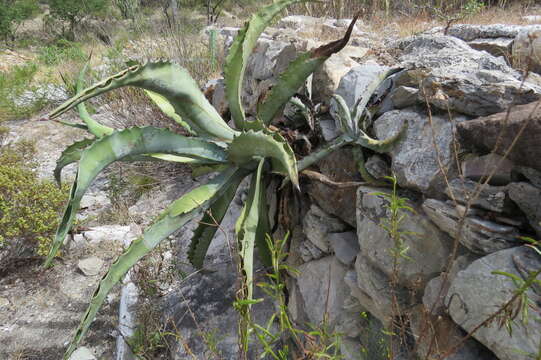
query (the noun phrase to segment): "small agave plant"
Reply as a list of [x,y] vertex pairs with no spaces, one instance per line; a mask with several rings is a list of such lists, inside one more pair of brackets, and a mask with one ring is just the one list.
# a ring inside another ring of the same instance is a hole
[[[376,179],[366,170],[364,156],[362,149],[366,148],[379,153],[384,153],[390,151],[393,146],[400,140],[407,129],[407,121],[396,135],[383,140],[374,139],[367,135],[368,129],[372,122],[373,113],[368,107],[370,100],[386,79],[402,70],[401,68],[392,68],[381,73],[369,84],[362,97],[359,98],[351,111],[343,98],[338,94],[334,94],[333,97],[336,107],[336,113],[334,116],[338,121],[339,129],[341,134],[329,143],[323,148],[305,157],[298,162],[298,170],[302,171],[338,149],[347,145],[353,146],[353,151],[359,172],[365,181],[374,185],[383,186],[390,186],[391,184]],[[291,98],[290,103],[297,108],[306,121],[314,117],[313,111],[301,101],[297,98]]]
[[[272,120],[312,73],[327,59],[346,45],[351,34],[356,18],[352,22],[343,38],[302,54],[282,73],[276,84],[259,105],[255,120],[247,120],[241,100],[242,85],[248,58],[265,28],[286,6],[303,0],[279,0],[253,15],[236,37],[227,56],[225,67],[226,95],[235,129],[231,128],[208,101],[185,69],[173,63],[161,62],[133,66],[90,87],[83,89],[84,68],[78,82],[76,95],[48,115],[52,120],[75,106],[85,124],[61,123],[87,129],[95,138],[74,143],[65,150],[57,163],[54,176],[60,181],[61,169],[68,164],[78,161],[78,168],[67,206],[45,263],[46,268],[51,265],[73,223],[85,192],[99,173],[114,161],[162,160],[214,166],[220,172],[207,183],[195,189],[172,202],[111,266],[98,285],[87,310],[64,356],[66,360],[77,347],[109,292],[135,263],[157,246],[160,242],[192,220],[204,216],[194,233],[188,254],[194,267],[201,267],[208,248],[217,230],[217,226],[207,225],[221,222],[241,182],[247,177],[251,177],[249,194],[236,225],[236,231],[242,272],[244,279],[243,300],[248,304],[252,303],[254,249],[257,245],[264,264],[269,263],[269,251],[264,237],[268,230],[266,207],[265,188],[271,173],[286,176],[298,189],[298,166],[294,154],[289,145],[279,133],[268,128]],[[137,127],[121,130],[113,129],[98,123],[89,116],[83,102],[93,97],[124,86],[135,86],[144,89],[161,110],[187,129],[192,136],[183,136],[167,130],[153,127]]]

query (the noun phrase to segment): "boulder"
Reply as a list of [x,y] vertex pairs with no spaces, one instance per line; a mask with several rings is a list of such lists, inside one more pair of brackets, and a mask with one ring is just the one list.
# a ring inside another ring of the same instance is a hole
[[526,216],[530,224],[535,231],[538,237],[541,237],[541,205],[540,201],[541,197],[541,189],[538,188],[526,182],[520,182],[518,183],[513,183],[508,186],[509,196],[512,201],[519,207]]
[[[459,272],[452,283],[446,299],[449,313],[453,320],[465,330],[469,332],[475,329],[497,311],[504,304],[510,300],[517,289],[517,285],[511,278],[493,273],[495,271],[507,272],[521,278],[521,273],[517,270],[514,259],[528,259],[535,270],[541,268],[541,262],[538,256],[530,249],[526,247],[515,247],[515,248],[498,251],[475,261],[464,270]],[[523,360],[530,359],[529,354],[537,354],[541,335],[541,317],[539,313],[539,296],[529,289],[526,294],[530,300],[527,323],[523,322],[520,314],[511,322],[512,328],[512,336],[510,336],[505,326],[501,326],[499,321],[492,321],[477,329],[473,337],[490,349],[499,360]],[[515,308],[520,304],[516,303],[511,307]]]
[[326,314],[328,322],[332,329],[337,323],[337,319],[342,310],[345,298],[349,295],[349,291],[344,281],[347,268],[333,256],[329,256],[324,258],[306,263],[298,267],[297,283],[305,305],[305,311],[308,316],[310,322],[314,324],[321,324]]
[[[516,164],[541,170],[541,144],[539,141],[539,134],[541,134],[541,102],[534,102],[526,105],[513,106],[508,115],[507,111],[476,119],[457,124],[457,131],[461,145],[465,148],[474,149],[482,153],[488,153],[493,151],[498,154],[504,156],[507,152],[507,158]],[[511,147],[516,138],[520,135],[519,140]],[[497,143],[499,143],[498,148],[494,149]]]
[[[449,175],[454,164],[454,157],[452,153],[452,147],[453,137],[452,124],[446,117],[433,115],[431,122],[425,111],[413,108],[401,110],[395,110],[385,113],[374,122],[375,137],[382,140],[393,136],[399,132],[406,121],[408,125],[406,132],[402,139],[392,147],[390,154],[392,158],[392,172],[396,175],[399,186],[405,187],[428,193],[440,193],[444,188],[444,178],[440,170],[440,161],[444,168],[445,172]],[[432,133],[434,135],[438,148],[437,152],[433,145]],[[457,117],[457,123],[465,119],[461,117]]]
[[528,28],[523,30],[518,33],[513,43],[512,52],[514,64],[518,69],[528,69],[537,73],[541,73],[541,26],[534,28]]
[[433,199],[426,199],[422,206],[424,211],[428,216],[439,228],[447,233],[453,238],[458,237],[459,242],[471,251],[478,254],[486,254],[519,245],[518,238],[520,235],[517,228],[478,217],[469,215],[465,219],[461,231],[459,231],[460,225],[461,213],[452,205],[442,201]]
[[541,92],[541,87],[528,83],[523,83],[520,73],[509,67],[502,57],[497,58],[483,51],[478,51],[473,49],[460,39],[448,36],[438,36],[423,35],[406,38],[397,42],[395,46],[402,51],[401,65],[409,69],[426,69],[426,75],[421,84],[422,96],[426,98],[430,104],[446,112],[453,111],[472,116],[484,116],[506,110],[511,104],[525,104],[539,99]]
[[[444,268],[451,249],[452,242],[446,234],[441,231],[434,225],[430,221],[415,204],[410,201],[406,203],[413,208],[414,212],[401,211],[404,217],[398,229],[403,233],[401,238],[407,250],[406,254],[410,260],[399,259],[397,278],[400,284],[411,289],[424,288],[427,281],[440,273]],[[394,273],[394,259],[391,249],[395,248],[395,243],[386,230],[382,227],[390,218],[389,200],[381,195],[373,195],[377,192],[391,193],[389,191],[370,187],[362,186],[358,188],[357,201],[357,235],[359,242],[361,256],[382,271],[389,277]],[[430,254],[429,258],[425,254]]]

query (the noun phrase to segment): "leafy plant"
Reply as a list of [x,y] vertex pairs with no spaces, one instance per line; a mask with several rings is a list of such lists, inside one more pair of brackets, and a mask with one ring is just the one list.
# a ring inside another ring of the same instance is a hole
[[[83,70],[78,85],[78,94],[48,115],[52,120],[72,108],[77,107],[84,124],[63,123],[87,129],[95,138],[75,143],[66,149],[59,160],[55,172],[58,180],[63,167],[72,162],[79,162],[76,178],[72,186],[69,201],[45,263],[46,267],[51,265],[73,223],[83,195],[100,171],[115,161],[163,160],[213,166],[221,170],[212,180],[184,195],[172,203],[139,238],[135,240],[111,267],[100,283],[64,357],[68,359],[83,337],[110,290],[135,263],[153,249],[164,239],[198,216],[204,216],[194,234],[187,256],[195,267],[202,267],[207,250],[217,230],[213,224],[220,224],[240,184],[248,176],[252,177],[249,194],[236,225],[241,270],[244,284],[241,290],[241,300],[250,306],[253,301],[253,256],[256,245],[264,263],[270,265],[269,250],[265,241],[265,234],[269,232],[266,211],[265,187],[272,173],[287,176],[298,189],[297,161],[289,145],[278,132],[271,131],[268,127],[274,118],[315,69],[333,54],[341,50],[349,40],[356,18],[352,22],[343,38],[300,55],[279,78],[276,85],[260,105],[256,120],[250,121],[246,118],[240,96],[248,58],[265,27],[287,6],[302,0],[280,0],[262,9],[250,19],[234,40],[225,63],[226,94],[236,129],[229,127],[203,95],[198,86],[185,69],[175,64],[164,62],[135,65],[92,86],[83,90]],[[82,102],[95,96],[125,86],[142,87],[162,111],[187,129],[194,137],[188,137],[153,127],[135,127],[123,130],[116,130],[99,124],[90,117]]]
[[45,46],[40,48],[38,57],[39,61],[45,64],[50,66],[57,65],[65,61],[71,60],[77,62],[83,62],[86,60],[87,56],[82,49],[81,45],[78,43],[69,41],[64,39],[60,39],[54,44]]
[[0,263],[3,258],[15,258],[21,256],[25,251],[33,255],[46,255],[51,244],[55,229],[59,225],[58,216],[67,198],[67,186],[59,189],[50,181],[40,180],[34,170],[36,165],[33,161],[35,150],[32,143],[22,142],[14,145],[1,147],[0,152],[0,254]]

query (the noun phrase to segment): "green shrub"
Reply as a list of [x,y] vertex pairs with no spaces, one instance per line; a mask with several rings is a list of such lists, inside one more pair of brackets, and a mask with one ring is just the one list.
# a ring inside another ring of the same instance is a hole
[[32,143],[22,142],[14,146],[0,148],[0,249],[3,256],[0,260],[5,256],[12,257],[21,255],[26,252],[31,252],[36,255],[46,255],[50,246],[55,230],[59,223],[58,217],[67,198],[68,190],[65,185],[60,189],[52,182],[39,179],[35,171],[35,165],[32,161],[35,151]]
[[40,48],[39,53],[39,61],[47,65],[52,66],[60,64],[66,61],[82,62],[86,59],[86,55],[83,50],[81,44],[63,39],[59,39],[55,44],[50,45]]
[[6,40],[10,39],[14,41],[16,30],[23,20],[30,18],[39,8],[36,0],[0,0],[0,36]]

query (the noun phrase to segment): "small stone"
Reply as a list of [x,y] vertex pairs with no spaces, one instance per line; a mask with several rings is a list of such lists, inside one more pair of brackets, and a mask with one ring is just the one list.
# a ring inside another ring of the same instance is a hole
[[78,268],[87,276],[94,276],[99,274],[103,267],[104,263],[104,261],[97,257],[96,258],[95,256],[80,260],[78,263]]
[[328,235],[328,240],[338,260],[344,264],[349,266],[354,262],[357,255],[360,249],[356,234],[355,232],[345,232],[341,233],[332,233]]
[[466,159],[462,164],[462,172],[465,177],[474,181],[483,182],[491,175],[489,182],[490,185],[508,185],[511,181],[511,173],[513,169],[513,163],[509,160],[497,154],[492,153],[487,155],[475,158]]
[[69,360],[97,360],[97,359],[91,351],[86,347],[80,347],[70,356]]
[[391,176],[391,171],[390,167],[381,155],[376,154],[371,156],[367,159],[365,165],[366,169],[374,178],[378,179],[382,179],[386,176]]

